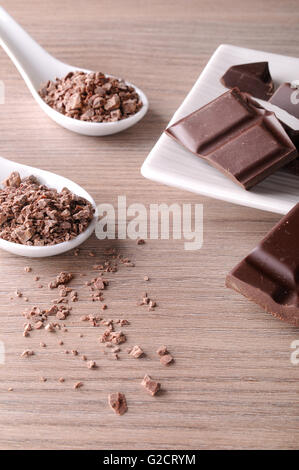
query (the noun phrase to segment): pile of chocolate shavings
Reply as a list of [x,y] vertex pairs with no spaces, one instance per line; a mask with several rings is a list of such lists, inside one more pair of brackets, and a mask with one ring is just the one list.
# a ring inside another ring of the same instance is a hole
[[142,108],[142,102],[139,96],[133,87],[128,85],[122,80],[106,76],[100,72],[85,73],[81,71],[69,72],[64,78],[57,78],[55,82],[49,81],[40,88],[39,94],[48,105],[65,116],[84,121],[99,122],[113,122],[121,120],[136,114]]
[[60,193],[55,189],[51,189],[44,185],[41,185],[35,177],[31,176],[21,180],[19,173],[14,172],[2,183],[5,189],[0,189],[0,238],[14,243],[33,246],[40,246],[53,245],[72,240],[87,229],[94,215],[94,209],[90,202],[85,199],[74,194],[65,187]]

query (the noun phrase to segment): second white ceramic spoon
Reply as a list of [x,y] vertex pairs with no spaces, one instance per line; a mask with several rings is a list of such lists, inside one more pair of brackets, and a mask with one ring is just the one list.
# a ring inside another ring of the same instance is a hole
[[120,132],[132,126],[144,117],[148,109],[148,101],[146,95],[139,89],[128,82],[125,83],[133,87],[141,98],[143,105],[141,109],[134,115],[130,117],[116,122],[98,123],[77,120],[66,116],[58,112],[46,104],[43,99],[39,96],[38,91],[43,83],[63,77],[71,71],[80,70],[86,72],[90,72],[90,70],[83,69],[61,62],[47,52],[34,40],[30,36],[1,6],[0,9],[0,43],[19,71],[33,96],[39,105],[47,115],[60,125],[74,132],[91,136],[104,136]]
[[77,195],[83,197],[91,203],[95,209],[95,214],[93,220],[85,231],[72,240],[55,245],[43,246],[31,246],[19,244],[7,241],[0,238],[0,249],[2,249],[17,255],[29,257],[45,257],[58,255],[73,249],[77,247],[90,237],[94,231],[97,218],[97,214],[96,205],[92,197],[81,187],[70,180],[56,174],[46,171],[17,163],[0,157],[0,182],[7,178],[13,171],[18,171],[22,179],[31,175],[36,176],[39,182],[51,188],[54,188],[60,191],[65,187]]

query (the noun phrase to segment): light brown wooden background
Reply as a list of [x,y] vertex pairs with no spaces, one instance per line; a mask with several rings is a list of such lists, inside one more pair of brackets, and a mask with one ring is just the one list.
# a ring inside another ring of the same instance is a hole
[[[6,364],[0,367],[0,447],[11,449],[175,449],[298,448],[298,387],[299,367],[290,364],[291,342],[299,338],[298,330],[276,320],[256,306],[224,287],[225,274],[255,246],[279,218],[277,215],[201,197],[147,181],[140,174],[140,167],[154,143],[196,79],[216,47],[222,42],[296,56],[299,50],[298,1],[197,1],[77,0],[67,1],[5,0],[1,3],[47,50],[63,61],[125,77],[145,90],[150,100],[150,111],[142,122],[122,134],[105,138],[89,138],[68,132],[49,120],[37,106],[15,68],[4,52],[0,50],[0,78],[6,84],[6,104],[0,107],[0,154],[4,157],[59,173],[84,186],[98,202],[116,202],[118,195],[126,195],[129,202],[204,203],[204,247],[198,252],[185,252],[182,241],[152,241],[141,247],[129,240],[114,243],[136,262],[136,269],[123,269],[114,277],[106,297],[109,307],[107,317],[126,317],[133,323],[127,329],[129,344],[140,344],[149,355],[138,361],[124,356],[117,363],[104,356],[97,340],[100,331],[78,322],[80,315],[98,310],[82,295],[68,321],[70,331],[64,335],[65,348],[75,348],[98,361],[98,371],[89,371],[79,359],[63,355],[57,341],[63,334],[52,336],[34,333],[30,339],[23,338],[21,312],[26,303],[21,298],[11,303],[10,296],[18,287],[29,297],[29,305],[36,303],[46,306],[53,297],[47,289],[34,289],[33,275],[39,274],[44,284],[62,270],[83,271],[91,276],[90,267],[95,261],[85,256],[91,247],[97,251],[97,260],[102,260],[104,244],[93,238],[84,247],[82,256],[76,259],[70,254],[56,258],[30,261],[34,273],[26,274],[22,271],[28,261],[0,252],[0,340],[6,344]],[[107,406],[107,393],[122,390],[127,396],[129,411],[124,417],[116,417]],[[162,381],[165,392],[155,398],[148,396],[138,385],[145,372]],[[153,353],[160,344],[167,344],[177,360],[173,366],[163,369]],[[136,299],[146,289],[160,304],[154,313],[136,307]],[[19,359],[19,354],[29,345],[37,354],[28,360]],[[79,391],[73,390],[73,382],[82,379],[86,385]],[[44,337],[49,347],[42,351],[38,345]],[[41,374],[49,379],[45,384],[38,381]],[[151,277],[150,284],[143,281],[144,273]],[[67,380],[63,385],[56,381],[61,375]]]

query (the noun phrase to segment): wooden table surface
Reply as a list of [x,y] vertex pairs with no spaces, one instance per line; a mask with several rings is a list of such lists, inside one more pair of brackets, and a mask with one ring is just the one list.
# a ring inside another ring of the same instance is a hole
[[[159,135],[219,44],[226,43],[296,56],[299,48],[299,21],[298,2],[289,0],[237,2],[232,0],[194,1],[81,0],[40,2],[35,0],[5,0],[1,3],[47,50],[65,62],[122,76],[144,89],[150,99],[150,110],[142,122],[121,134],[104,138],[83,137],[65,130],[54,123],[39,109],[14,66],[4,52],[0,51],[0,78],[6,85],[6,103],[0,106],[1,132],[0,155],[16,161],[56,172],[75,181],[87,189],[97,201],[116,204],[118,195],[125,195],[128,203],[204,203],[204,246],[197,252],[184,251],[183,241],[149,241],[142,247],[131,241],[100,242],[94,237],[83,246],[79,258],[69,254],[49,259],[26,260],[4,252],[0,252],[0,339],[6,347],[6,363],[0,367],[0,449],[237,449],[241,448],[298,449],[298,387],[299,367],[290,364],[291,342],[299,339],[299,330],[279,321],[224,286],[225,274],[253,248],[279,219],[277,215],[202,197],[145,180],[140,174],[140,167]],[[80,315],[99,312],[99,305],[91,303],[84,288],[80,288],[80,298],[67,322],[69,332],[52,334],[36,330],[28,339],[22,336],[24,319],[21,314],[25,307],[35,305],[48,306],[54,296],[45,285],[61,270],[71,270],[75,275],[73,286],[83,284],[80,272],[93,277],[92,264],[102,261],[107,246],[115,246],[137,265],[133,268],[121,266],[117,273],[107,275],[111,282],[104,298],[108,306],[105,318],[127,318],[131,323],[126,329],[129,345],[139,344],[148,353],[144,359],[135,360],[122,351],[119,362],[104,354],[98,339],[101,330],[80,322]],[[116,416],[107,406],[107,394],[114,391],[123,391],[127,397],[129,411],[122,417]],[[143,391],[140,382],[146,372],[161,381],[164,391],[154,399]],[[176,359],[168,369],[159,363],[154,350],[165,343]],[[80,358],[64,354],[63,349],[75,349],[98,362],[98,369],[91,372]],[[151,313],[135,303],[145,290],[158,302],[158,308]],[[20,353],[27,348],[35,350],[35,356],[21,360]],[[40,276],[44,289],[36,289],[35,275]],[[30,301],[13,296],[17,287]],[[74,390],[73,385],[77,381],[85,382],[81,390]],[[95,259],[87,256],[91,248],[97,253]],[[24,267],[30,263],[32,273],[24,273]],[[47,349],[39,346],[40,340],[47,342]],[[44,383],[40,382],[40,375],[49,379]],[[147,284],[143,279],[145,274],[151,278]],[[57,382],[62,375],[65,383]],[[57,345],[62,338],[64,346]]]

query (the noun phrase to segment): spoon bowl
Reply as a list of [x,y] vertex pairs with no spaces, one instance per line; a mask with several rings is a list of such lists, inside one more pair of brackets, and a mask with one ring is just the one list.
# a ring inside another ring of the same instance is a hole
[[36,177],[40,183],[60,191],[65,187],[75,194],[79,196],[83,197],[93,205],[95,212],[93,219],[85,231],[72,240],[54,245],[44,246],[31,246],[19,244],[7,241],[0,238],[0,248],[11,253],[22,256],[35,258],[40,257],[45,257],[58,255],[73,249],[79,246],[91,236],[95,229],[97,218],[97,210],[95,202],[91,196],[80,186],[68,179],[53,173],[43,170],[13,162],[2,157],[0,157],[0,181],[2,181],[8,177],[13,171],[17,171],[20,175],[22,179],[32,175]]
[[[120,132],[132,126],[142,119],[147,112],[149,104],[146,96],[139,88],[128,82],[124,82],[128,85],[133,87],[142,100],[143,106],[136,114],[122,120],[114,122],[99,123],[84,121],[68,117],[51,108],[40,96],[38,92],[42,84],[50,80],[54,81],[57,77],[62,78],[70,72],[79,71],[89,73],[91,70],[84,69],[61,62],[46,51],[7,13],[3,7],[0,7],[0,44],[11,59],[20,73],[34,98],[45,113],[58,124],[74,132],[91,136],[105,136]],[[106,75],[110,77],[117,78],[111,75]]]

